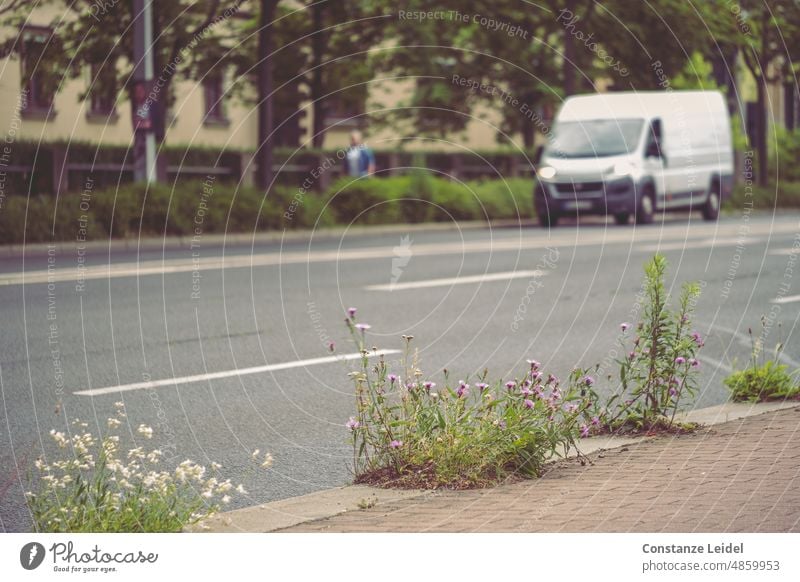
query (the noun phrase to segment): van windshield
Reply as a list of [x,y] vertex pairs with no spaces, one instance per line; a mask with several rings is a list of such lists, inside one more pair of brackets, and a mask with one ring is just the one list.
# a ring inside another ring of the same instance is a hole
[[635,149],[641,137],[644,120],[640,119],[600,119],[592,120],[560,122],[556,125],[552,141],[547,147],[547,155],[559,158],[590,158],[620,155],[629,153]]

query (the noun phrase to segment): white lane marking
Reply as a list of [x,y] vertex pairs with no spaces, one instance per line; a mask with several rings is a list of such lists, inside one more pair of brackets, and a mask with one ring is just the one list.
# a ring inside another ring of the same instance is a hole
[[784,304],[796,302],[800,301],[800,295],[793,295],[791,296],[786,296],[773,299],[770,302],[774,304]]
[[[247,375],[336,362],[355,360],[363,356],[359,353],[344,354],[346,355],[322,357],[283,363],[258,366],[197,375],[165,379],[92,389],[76,391],[72,394],[84,396],[95,396],[114,393],[192,383],[229,377]],[[369,357],[374,357],[399,353],[401,350],[391,349],[386,349],[369,352]]]
[[[393,258],[395,246],[347,250],[313,251],[298,251],[282,253],[266,253],[250,255],[228,255],[221,257],[187,258],[106,264],[85,267],[59,268],[0,274],[0,285],[9,285],[63,282],[81,282],[87,280],[132,277],[235,268]],[[513,252],[557,246],[574,247],[614,244],[630,244],[635,246],[640,242],[657,241],[665,236],[692,240],[708,234],[675,227],[665,232],[660,229],[617,229],[592,231],[592,236],[581,235],[577,240],[575,233],[567,231],[562,234],[499,240],[487,240],[453,243],[433,243],[414,245],[414,256],[427,256],[495,252]],[[752,225],[749,235],[786,233],[797,231],[794,224]],[[718,226],[719,236],[734,236],[739,228],[738,223]],[[680,243],[679,249],[687,245]]]
[[689,239],[682,242],[673,242],[661,244],[649,245],[638,247],[636,250],[644,252],[652,252],[678,250],[684,250],[682,249],[693,250],[699,248],[704,248],[722,246],[735,246],[740,244],[743,246],[763,241],[765,239],[752,237],[726,237],[722,238],[712,238],[701,240],[695,240]]
[[516,271],[492,273],[477,275],[415,281],[400,283],[379,284],[366,286],[365,289],[375,291],[389,291],[448,286],[463,284],[480,283],[514,279],[528,277],[539,277],[544,276],[544,272],[540,270],[527,270],[523,271]]
[[770,250],[768,254],[775,256],[783,256],[796,255],[800,253],[800,247],[792,247],[788,248],[775,249]]

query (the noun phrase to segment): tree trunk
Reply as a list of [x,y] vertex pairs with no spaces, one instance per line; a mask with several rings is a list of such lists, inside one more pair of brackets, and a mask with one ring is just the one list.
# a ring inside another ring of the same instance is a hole
[[[565,26],[563,31],[564,45],[563,72],[563,87],[565,96],[567,97],[574,94],[576,90],[575,83],[575,69],[576,65],[575,58],[575,40],[572,30]],[[566,9],[571,15],[575,15],[577,0],[566,0]]]
[[769,174],[768,167],[767,127],[766,104],[767,80],[763,73],[756,78],[757,90],[757,114],[756,125],[757,133],[756,138],[757,168],[757,176],[758,184],[762,186],[767,186]]
[[258,175],[258,186],[264,190],[269,190],[273,177],[273,143],[275,137],[271,135],[273,128],[273,98],[271,94],[273,87],[272,57],[273,47],[273,24],[277,0],[261,0],[258,41],[259,45],[258,82],[258,148],[257,153]]
[[524,123],[522,134],[524,147],[527,151],[533,149],[535,140],[535,129],[531,123]]
[[312,73],[310,87],[311,97],[313,105],[313,132],[312,143],[314,148],[322,148],[324,141],[326,108],[323,98],[322,61],[325,42],[324,35],[321,31],[323,27],[324,18],[323,16],[324,4],[317,2],[312,7],[313,34],[312,41]]

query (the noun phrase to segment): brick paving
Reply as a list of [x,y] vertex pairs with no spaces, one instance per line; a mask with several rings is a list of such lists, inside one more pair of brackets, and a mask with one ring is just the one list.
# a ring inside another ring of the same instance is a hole
[[593,454],[585,466],[574,460],[558,462],[540,479],[519,481],[483,491],[431,492],[422,497],[393,502],[295,526],[281,531],[304,532],[735,532],[800,532],[800,407],[721,424],[689,436],[664,436],[619,449]]

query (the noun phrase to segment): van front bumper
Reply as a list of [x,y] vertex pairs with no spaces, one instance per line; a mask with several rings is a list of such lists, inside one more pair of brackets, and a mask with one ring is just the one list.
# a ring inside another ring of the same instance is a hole
[[537,213],[542,214],[546,212],[551,215],[582,214],[604,214],[634,213],[636,208],[636,185],[630,177],[608,181],[586,182],[554,182],[538,181],[535,189],[534,202]]

